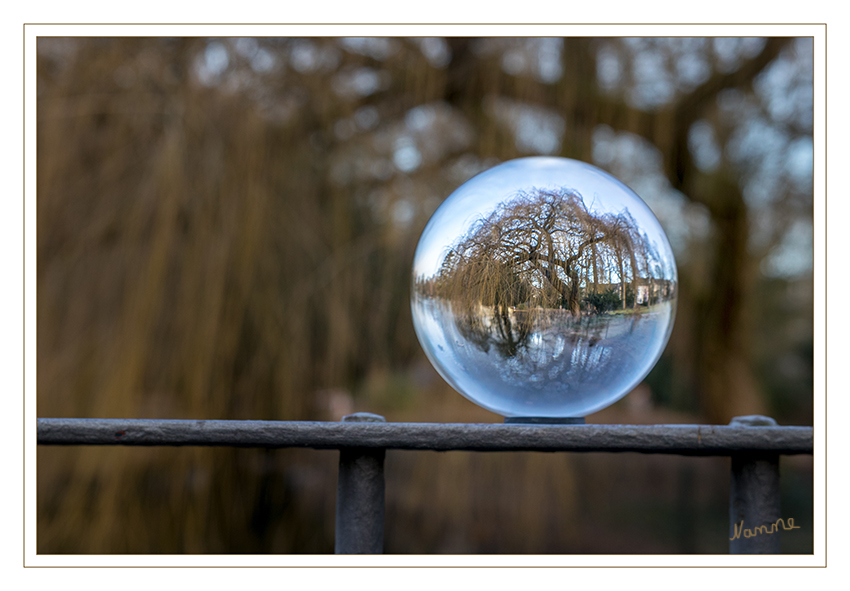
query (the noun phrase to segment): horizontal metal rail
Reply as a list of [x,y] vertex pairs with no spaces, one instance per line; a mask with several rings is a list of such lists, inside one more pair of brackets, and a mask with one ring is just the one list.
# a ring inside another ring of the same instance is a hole
[[516,451],[629,452],[702,456],[730,456],[746,452],[766,453],[784,455],[813,453],[813,427],[729,425],[595,425],[463,424],[208,420],[90,419],[39,418],[37,428],[38,445],[202,446],[338,449],[359,448],[451,451]]
[[779,455],[813,454],[813,427],[777,426],[773,418],[757,416],[736,417],[728,426],[704,425],[668,425],[482,424],[386,423],[383,417],[369,413],[356,413],[336,422],[202,420],[96,419],[38,418],[37,441],[41,445],[202,446],[338,449],[340,454],[336,515],[335,549],[337,553],[382,553],[384,520],[384,455],[386,449],[451,451],[633,452],[705,456],[731,456],[732,462],[730,489],[730,552],[735,553],[779,553],[779,535],[751,536],[745,525],[762,526],[771,532],[780,519]]

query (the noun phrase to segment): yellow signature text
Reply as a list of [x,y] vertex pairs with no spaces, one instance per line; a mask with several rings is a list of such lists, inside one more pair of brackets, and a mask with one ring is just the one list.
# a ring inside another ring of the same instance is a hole
[[729,538],[730,541],[741,538],[751,538],[763,534],[772,534],[778,532],[780,526],[784,530],[800,529],[800,526],[794,526],[794,518],[788,518],[787,523],[781,518],[771,524],[758,526],[752,529],[744,528],[744,523],[743,519],[739,524],[733,524],[734,530],[733,537]]

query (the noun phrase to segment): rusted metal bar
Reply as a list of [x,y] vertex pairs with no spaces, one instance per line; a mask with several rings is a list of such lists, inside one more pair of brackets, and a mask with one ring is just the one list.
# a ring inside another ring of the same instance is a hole
[[412,450],[626,452],[653,453],[704,456],[730,456],[743,452],[766,452],[783,455],[813,453],[813,427],[727,425],[593,425],[377,423],[335,422],[110,419],[82,419],[40,418],[37,429],[38,443],[44,445],[216,446],[277,448],[298,447],[321,449],[363,448]]

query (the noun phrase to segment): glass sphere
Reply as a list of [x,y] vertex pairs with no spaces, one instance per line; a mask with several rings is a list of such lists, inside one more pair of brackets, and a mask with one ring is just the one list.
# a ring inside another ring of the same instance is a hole
[[671,332],[676,310],[677,274],[673,252],[663,229],[647,205],[628,187],[601,169],[572,159],[532,156],[509,161],[483,172],[462,185],[438,208],[423,231],[414,258],[411,302],[415,331],[430,361],[451,386],[476,404],[507,417],[581,418],[622,398],[646,376],[661,355]]

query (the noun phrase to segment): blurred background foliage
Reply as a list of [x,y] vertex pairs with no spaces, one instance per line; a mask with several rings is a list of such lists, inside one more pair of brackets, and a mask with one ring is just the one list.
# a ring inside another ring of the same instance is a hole
[[[810,38],[43,38],[38,39],[37,340],[38,416],[205,419],[336,420],[353,411],[377,411],[392,421],[499,422],[451,390],[431,368],[417,344],[409,314],[410,264],[419,233],[440,202],[469,177],[504,160],[539,153],[593,162],[623,180],[648,202],[666,229],[677,256],[681,285],[677,323],[663,358],[637,391],[587,421],[634,423],[692,422],[725,424],[735,415],[764,413],[784,424],[812,424],[813,400],[812,170],[813,44]],[[388,452],[386,552],[727,552],[728,459],[608,455]],[[38,453],[38,552],[43,553],[332,553],[336,453],[305,450],[39,448]],[[811,552],[811,459],[783,458],[783,514],[804,527],[782,541],[786,552]]]

